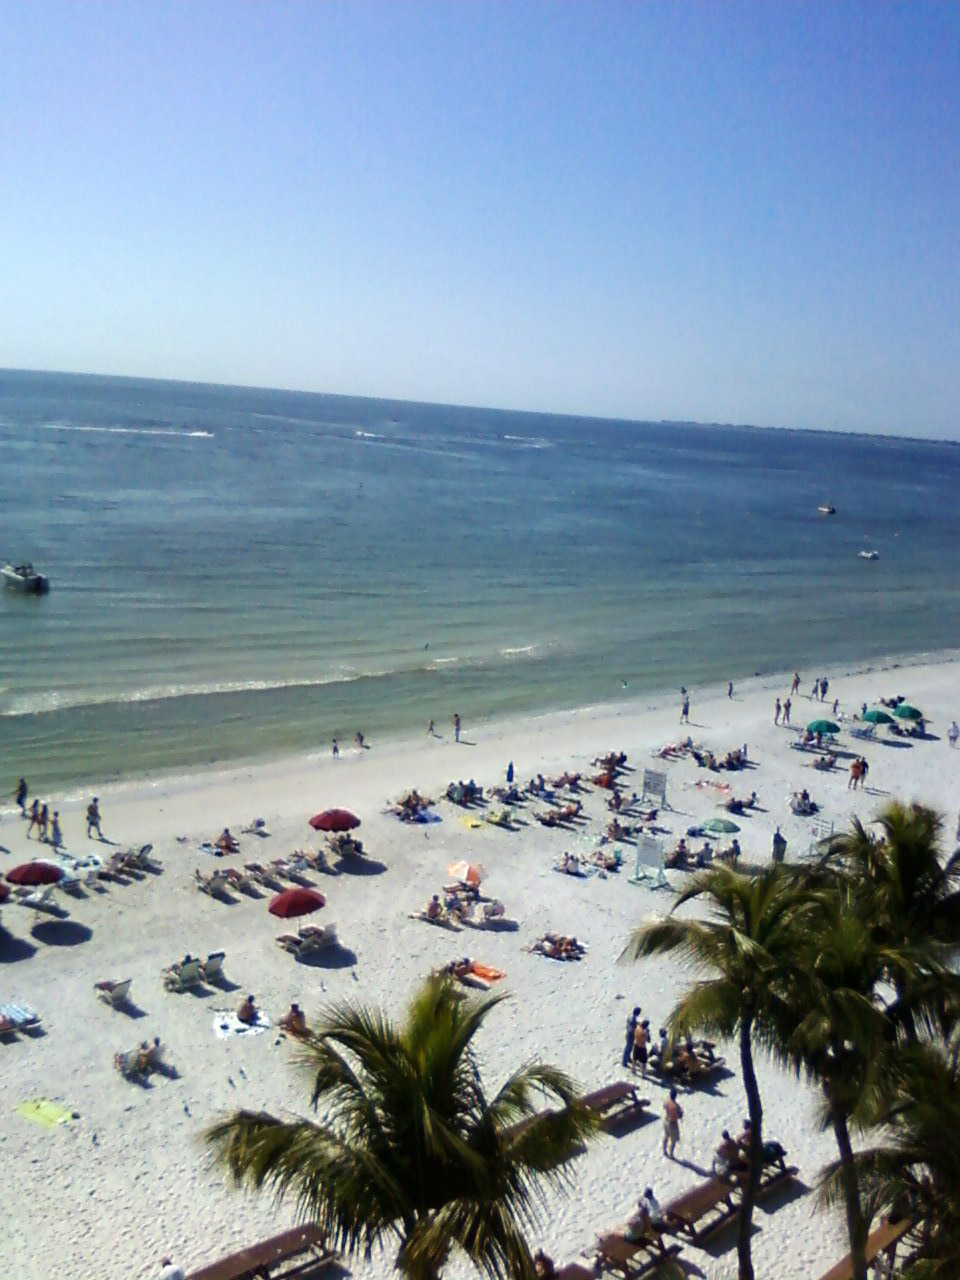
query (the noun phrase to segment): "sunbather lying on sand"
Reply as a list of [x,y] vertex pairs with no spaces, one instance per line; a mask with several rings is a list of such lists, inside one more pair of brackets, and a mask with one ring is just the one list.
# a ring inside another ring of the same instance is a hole
[[571,960],[581,958],[586,949],[573,936],[559,935],[548,933],[540,938],[531,949],[548,957],[560,960]]
[[741,814],[756,807],[758,802],[757,798],[757,794],[754,790],[748,799],[739,799],[731,796],[724,804],[724,808],[729,812],[737,814]]

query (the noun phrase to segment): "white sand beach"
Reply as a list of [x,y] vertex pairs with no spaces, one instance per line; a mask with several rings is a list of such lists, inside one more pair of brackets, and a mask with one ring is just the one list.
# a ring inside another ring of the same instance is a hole
[[[27,1003],[42,1016],[43,1034],[0,1039],[3,1121],[0,1127],[0,1273],[17,1280],[155,1277],[168,1254],[187,1271],[292,1223],[295,1207],[235,1192],[212,1165],[200,1136],[213,1120],[235,1107],[303,1110],[307,1091],[292,1064],[291,1042],[271,1027],[259,1036],[217,1036],[216,1015],[252,992],[272,1024],[297,1000],[310,1020],[327,1000],[375,1002],[398,1014],[418,982],[433,968],[464,954],[504,970],[510,999],[492,1014],[479,1050],[492,1087],[522,1060],[540,1057],[566,1069],[586,1090],[620,1079],[624,1019],[638,1003],[657,1029],[690,976],[666,960],[617,965],[631,927],[670,907],[672,894],[629,883],[634,846],[621,844],[627,863],[621,872],[581,879],[553,873],[562,851],[589,852],[608,823],[607,792],[588,787],[582,797],[588,821],[573,831],[538,826],[528,801],[518,831],[473,824],[467,812],[440,798],[451,778],[499,785],[511,759],[521,784],[536,773],[593,772],[592,758],[611,749],[627,751],[627,789],[637,789],[657,747],[686,735],[720,753],[747,743],[751,770],[710,774],[688,758],[667,764],[669,809],[660,814],[667,848],[691,825],[721,813],[716,790],[696,780],[729,782],[734,796],[757,791],[761,810],[737,820],[745,865],[766,864],[777,824],[788,841],[788,861],[807,854],[812,822],[788,812],[790,793],[806,786],[827,820],[843,827],[854,814],[868,820],[889,797],[922,801],[945,813],[945,844],[951,848],[960,794],[960,751],[951,750],[946,731],[960,709],[960,657],[943,656],[830,678],[826,703],[808,700],[816,671],[804,671],[790,729],[773,726],[773,701],[787,694],[789,675],[707,692],[691,689],[690,729],[679,727],[679,695],[493,725],[466,724],[458,746],[449,723],[438,724],[439,737],[304,758],[95,791],[100,797],[104,835],[122,848],[150,842],[163,870],[55,898],[69,914],[62,921],[7,902],[0,910],[0,1000]],[[603,1137],[574,1163],[572,1192],[550,1196],[539,1239],[558,1265],[575,1259],[602,1228],[624,1220],[640,1191],[651,1184],[661,1202],[692,1184],[708,1169],[721,1129],[738,1127],[746,1111],[735,1048],[722,1046],[733,1071],[705,1089],[685,1091],[678,1160],[660,1154],[663,1085],[641,1081],[655,1119],[618,1137]],[[809,1189],[834,1151],[832,1136],[817,1131],[815,1091],[762,1060],[759,1067],[767,1133],[784,1144],[801,1180],[762,1202],[755,1216],[757,1277],[814,1277],[847,1251],[841,1215],[816,1211]],[[268,891],[223,902],[197,891],[194,871],[278,858],[321,843],[307,825],[308,816],[333,804],[358,813],[370,866],[308,876],[328,899],[313,923],[335,922],[344,948],[301,965],[274,941],[297,926],[267,914]],[[446,865],[461,857],[485,865],[485,888],[519,924],[517,931],[445,930],[409,918],[448,880]],[[814,757],[791,748],[806,721],[828,712],[835,696],[844,716],[841,751],[863,753],[870,765],[866,789],[849,791],[845,758],[831,774],[809,768]],[[925,711],[931,738],[865,742],[850,736],[850,719],[863,703],[900,693]],[[223,949],[226,984],[179,994],[163,989],[162,970],[188,952],[202,956]],[[123,1079],[113,1056],[158,1035],[179,1077],[151,1076],[148,1088]],[[0,871],[44,853],[8,800],[0,824]],[[703,1250],[685,1244],[683,1257],[710,1278],[735,1270],[734,1233],[727,1231]],[[385,813],[386,804],[413,787],[437,800],[440,823],[410,826]],[[588,947],[583,961],[563,965],[524,950],[546,930],[575,935]],[[67,852],[112,852],[85,835],[84,798],[59,805]],[[263,817],[269,836],[242,835],[239,855],[220,860],[197,850],[228,825],[234,833]],[[35,1097],[54,1101],[76,1117],[46,1128],[15,1110]],[[134,1012],[113,1009],[95,996],[95,981],[130,978]],[[394,1259],[384,1256],[349,1264],[358,1277],[388,1274]],[[5,760],[10,786],[18,762]]]

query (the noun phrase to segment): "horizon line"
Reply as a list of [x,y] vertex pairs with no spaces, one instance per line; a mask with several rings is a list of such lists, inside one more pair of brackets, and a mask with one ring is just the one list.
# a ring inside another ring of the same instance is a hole
[[252,383],[238,383],[88,371],[0,366],[0,374],[21,374],[167,384],[171,385],[311,396],[345,400],[368,400],[393,405],[408,405],[463,409],[486,413],[511,414],[632,425],[656,425],[674,427],[722,428],[762,432],[771,431],[813,435],[831,435],[867,439],[895,439],[912,443],[960,445],[960,440],[937,436],[918,436],[883,430],[868,431],[835,427],[812,427],[664,418],[657,419],[593,413],[577,413],[543,409],[514,408],[454,401],[438,401],[331,391],[321,391],[294,387],[268,386]]

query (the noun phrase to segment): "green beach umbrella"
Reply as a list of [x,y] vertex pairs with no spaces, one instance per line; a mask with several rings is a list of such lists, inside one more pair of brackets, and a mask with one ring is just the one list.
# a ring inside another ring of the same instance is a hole
[[918,709],[908,704],[903,703],[894,708],[893,714],[897,717],[902,719],[917,720],[923,718],[922,712]]
[[809,723],[807,727],[808,731],[815,734],[836,734],[840,731],[838,725],[828,720],[822,719],[818,719]]
[[872,709],[865,712],[861,720],[875,724],[888,724],[893,723],[893,718],[885,711],[877,709]]
[[710,832],[712,834],[719,834],[736,833],[740,831],[739,826],[735,823],[728,819],[722,818],[712,818],[701,824],[703,830]]

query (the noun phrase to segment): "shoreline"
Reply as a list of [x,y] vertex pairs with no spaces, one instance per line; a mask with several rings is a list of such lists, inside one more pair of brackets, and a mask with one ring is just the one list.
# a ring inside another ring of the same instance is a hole
[[[293,751],[219,761],[191,768],[190,772],[167,770],[110,781],[98,781],[92,772],[86,784],[71,784],[58,801],[61,811],[70,813],[96,788],[101,796],[132,802],[160,792],[168,796],[189,795],[199,790],[224,786],[242,774],[250,781],[265,784],[282,780],[292,770],[306,770],[326,764],[345,766],[358,755],[354,744],[344,742],[340,762],[332,761],[329,745],[310,751]],[[475,730],[486,742],[505,741],[530,733],[562,732],[575,722],[586,728],[593,721],[615,722],[650,713],[663,713],[678,702],[680,691],[658,689],[613,702],[600,702],[478,720],[465,726],[466,735]],[[832,681],[945,665],[960,660],[960,648],[886,656],[865,662],[825,664],[810,670],[833,670]],[[426,736],[405,734],[377,738],[369,747],[371,759],[396,760],[424,745]],[[736,689],[746,694],[766,689],[775,691],[792,680],[792,672],[760,673],[734,682]],[[697,700],[708,701],[725,694],[725,681],[690,690],[694,708]],[[16,813],[16,805],[0,802],[0,820]],[[439,747],[451,736],[445,723],[433,742]],[[805,697],[805,680],[801,680],[801,697]]]

